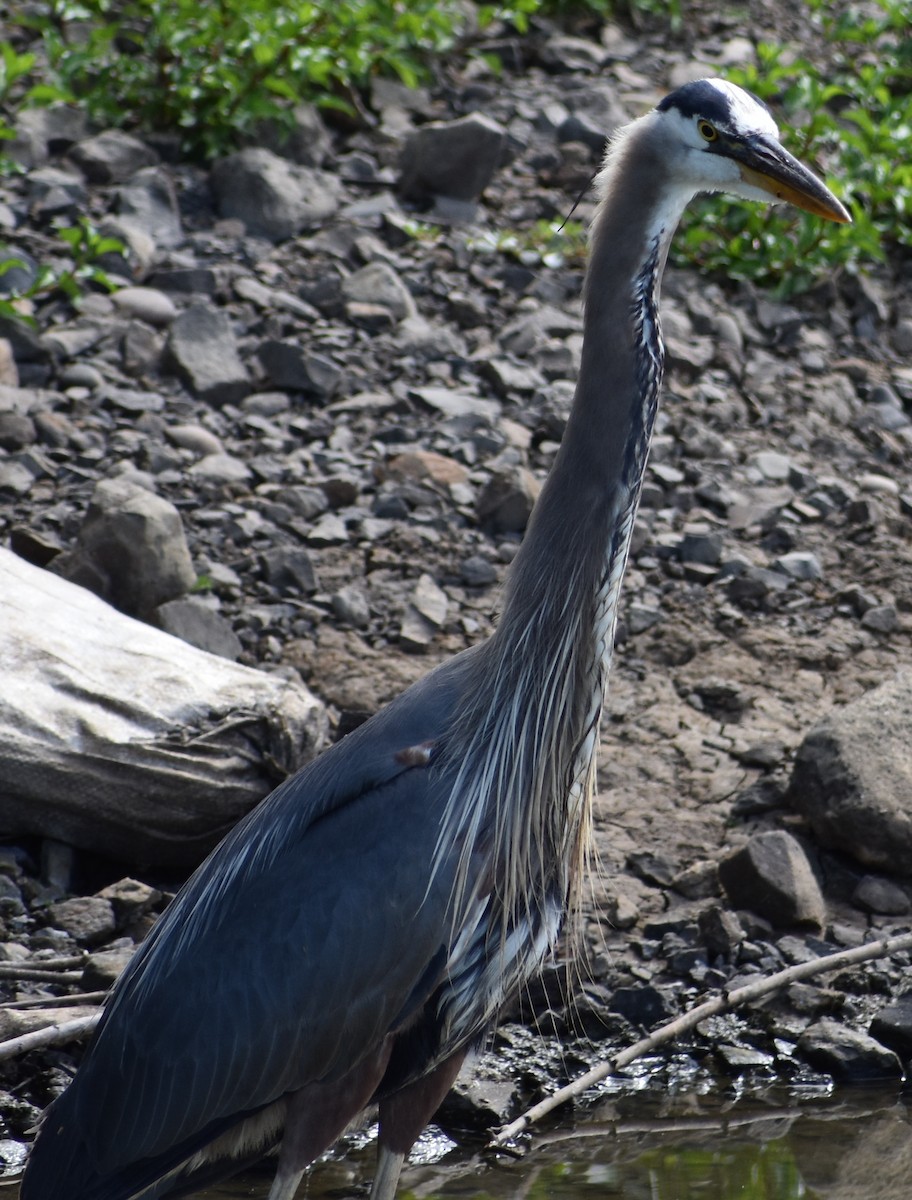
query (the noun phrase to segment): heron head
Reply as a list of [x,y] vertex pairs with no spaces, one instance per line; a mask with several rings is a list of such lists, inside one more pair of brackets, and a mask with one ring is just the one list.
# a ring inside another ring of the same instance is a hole
[[655,112],[656,130],[661,130],[668,168],[694,191],[724,191],[752,200],[787,202],[826,219],[842,223],[851,222],[850,214],[824,183],[780,144],[778,128],[765,104],[758,97],[722,79],[701,79],[678,88],[663,99]]

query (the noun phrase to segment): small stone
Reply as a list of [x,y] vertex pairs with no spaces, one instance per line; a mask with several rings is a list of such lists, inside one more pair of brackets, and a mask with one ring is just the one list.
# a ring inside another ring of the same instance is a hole
[[432,642],[437,631],[433,625],[410,605],[407,609],[400,624],[399,635],[399,646],[408,653],[426,653]]
[[263,575],[269,585],[275,588],[282,594],[297,594],[312,595],[317,589],[317,581],[312,558],[306,550],[296,546],[277,546],[267,551],[261,558]]
[[243,459],[224,453],[212,453],[204,456],[189,468],[188,474],[195,479],[215,484],[248,483],[252,477],[251,470]]
[[906,1063],[912,1061],[912,991],[906,991],[893,1002],[878,1011],[872,1019],[869,1030],[870,1035],[878,1042],[892,1050]]
[[470,586],[486,586],[496,581],[498,575],[497,568],[488,560],[480,555],[473,555],[463,561],[460,569],[462,581]]
[[250,147],[217,162],[210,173],[210,182],[221,217],[241,220],[248,233],[278,242],[293,237],[304,229],[328,220],[338,210],[339,186],[334,177],[322,171],[294,164],[262,147]]
[[335,615],[340,621],[358,628],[364,628],[370,624],[370,606],[366,595],[362,589],[354,585],[347,585],[332,595],[331,602]]
[[680,541],[679,550],[681,559],[685,562],[716,566],[721,561],[723,545],[723,539],[722,534],[716,531],[702,530],[685,531]]
[[447,486],[465,483],[468,478],[468,471],[464,465],[451,458],[433,451],[423,450],[417,450],[397,455],[388,461],[387,470],[390,476],[397,479],[419,481],[427,478],[438,484]]
[[106,991],[113,985],[128,965],[134,953],[134,946],[95,952],[88,959],[83,969],[81,987],[86,991]]
[[228,315],[205,304],[193,304],[172,322],[168,347],[172,359],[178,371],[199,398],[218,404],[237,402],[250,392],[251,386],[247,371],[240,359],[232,326]]
[[34,444],[37,439],[37,431],[34,421],[24,414],[12,411],[0,411],[0,449],[8,451],[17,451]]
[[449,122],[433,122],[423,126],[408,138],[403,149],[399,185],[402,194],[407,198],[422,199],[436,195],[472,202],[481,195],[499,164],[506,140],[506,132],[495,120],[481,113],[473,113],[468,116]]
[[419,579],[418,583],[411,597],[411,603],[417,612],[423,617],[436,629],[442,628],[446,621],[448,606],[448,598],[429,575],[423,574]]
[[154,150],[136,138],[119,130],[108,130],[78,143],[70,149],[69,156],[80,168],[89,182],[99,184],[119,183],[128,179],[140,169],[157,163],[158,157]]
[[344,521],[338,516],[332,513],[327,513],[312,528],[306,536],[308,544],[318,547],[344,544],[349,541],[349,533]]
[[824,1018],[804,1031],[798,1041],[798,1051],[813,1068],[825,1071],[838,1081],[862,1082],[884,1080],[899,1080],[902,1076],[902,1066],[896,1053],[882,1045],[871,1036],[857,1032],[831,1019]]
[[903,915],[912,911],[912,903],[907,892],[897,884],[883,878],[867,875],[860,880],[852,895],[852,904],[866,912],[884,915]]
[[271,385],[277,388],[303,392],[315,396],[321,401],[329,400],[338,388],[342,375],[341,369],[327,355],[311,352],[294,340],[269,340],[260,344],[257,353]]
[[173,505],[126,476],[100,482],[94,492],[73,551],[57,556],[51,565],[54,572],[95,592],[124,612],[136,615],[148,613],[159,605],[188,591],[197,581],[179,513]]
[[100,897],[88,896],[69,899],[48,906],[46,913],[49,924],[67,933],[83,945],[95,944],[111,937],[117,928],[113,908],[109,901]]
[[144,914],[162,901],[162,893],[149,885],[128,876],[107,886],[98,892],[97,896],[110,902],[119,926]]
[[121,218],[136,224],[160,247],[172,247],[178,245],[183,239],[178,201],[170,176],[159,167],[149,167],[137,172],[117,191],[116,210]]
[[897,612],[894,606],[889,604],[871,606],[861,617],[861,626],[874,632],[887,635],[896,631],[899,626],[899,622]]
[[774,568],[797,580],[804,581],[817,580],[823,578],[823,568],[815,553],[795,551],[778,557],[773,564]]
[[400,321],[417,314],[415,303],[408,289],[394,270],[387,264],[379,261],[369,264],[344,280],[342,284],[342,293],[347,301],[378,306],[388,311],[395,321]]
[[626,622],[629,633],[634,636],[644,632],[653,627],[660,621],[662,616],[661,611],[653,606],[633,602],[627,607]]
[[821,891],[804,851],[796,839],[784,831],[772,831],[754,835],[743,848],[719,864],[719,878],[733,907],[748,909],[767,919],[776,927],[807,926],[822,928],[825,922],[826,910]]
[[220,454],[224,452],[223,444],[217,436],[201,425],[190,424],[186,425],[170,425],[165,428],[165,435],[178,446],[201,456]]
[[178,311],[172,300],[163,292],[150,287],[125,287],[113,293],[112,300],[116,308],[152,325],[159,326],[169,325],[176,317]]
[[234,661],[240,657],[243,647],[229,622],[200,597],[191,596],[176,599],[159,606],[154,613],[155,624],[165,632],[209,653]]
[[495,471],[479,496],[476,508],[479,521],[483,524],[490,524],[496,532],[522,532],[525,528],[541,489],[540,481],[526,468],[518,466]]
[[792,461],[786,456],[774,451],[760,451],[751,461],[763,477],[769,481],[778,482],[788,481],[792,470]]

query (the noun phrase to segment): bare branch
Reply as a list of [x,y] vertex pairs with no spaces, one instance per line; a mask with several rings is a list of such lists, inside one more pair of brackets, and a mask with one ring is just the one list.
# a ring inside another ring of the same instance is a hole
[[581,1076],[532,1107],[521,1116],[500,1130],[491,1140],[492,1147],[503,1147],[532,1124],[562,1104],[578,1096],[590,1087],[624,1068],[636,1059],[688,1031],[707,1018],[749,1004],[790,984],[822,973],[889,956],[912,948],[912,933],[886,938],[795,965],[731,991],[725,991],[659,1028],[612,1059],[600,1063]]
[[0,1043],[0,1061],[8,1060],[33,1049],[62,1044],[82,1039],[89,1035],[101,1018],[99,1013],[38,1029]]

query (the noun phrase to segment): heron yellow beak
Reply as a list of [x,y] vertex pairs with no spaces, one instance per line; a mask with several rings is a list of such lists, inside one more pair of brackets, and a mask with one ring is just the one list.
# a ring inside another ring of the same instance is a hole
[[738,164],[741,176],[745,183],[817,216],[839,223],[851,223],[852,218],[846,209],[821,180],[776,141],[760,138],[727,148],[727,152]]

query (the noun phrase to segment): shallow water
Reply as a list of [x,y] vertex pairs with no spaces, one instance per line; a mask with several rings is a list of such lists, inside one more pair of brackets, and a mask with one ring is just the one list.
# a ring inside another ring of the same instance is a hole
[[[520,1159],[457,1148],[441,1136],[423,1139],[416,1155],[429,1161],[410,1163],[403,1175],[401,1197],[461,1200],[776,1200],[907,1200],[912,1194],[912,1099],[893,1091],[842,1090],[833,1095],[774,1090],[744,1098],[709,1094],[607,1096],[573,1126],[557,1124],[536,1133]],[[368,1193],[375,1147],[365,1138],[345,1151],[315,1165],[301,1190],[302,1200],[339,1200]],[[266,1200],[272,1169],[252,1172],[202,1194],[209,1200]]]

